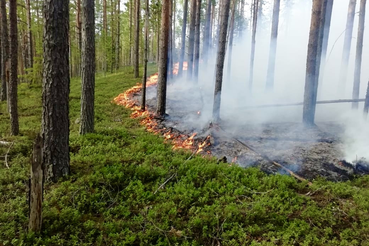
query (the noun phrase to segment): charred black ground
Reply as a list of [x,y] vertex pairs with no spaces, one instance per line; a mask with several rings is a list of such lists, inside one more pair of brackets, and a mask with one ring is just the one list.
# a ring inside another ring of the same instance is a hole
[[[153,119],[158,123],[158,127],[169,129],[173,132],[189,136],[196,132],[195,141],[203,141],[208,135],[210,144],[205,150],[223,162],[236,163],[243,167],[258,167],[263,171],[269,174],[289,174],[284,170],[277,166],[274,162],[287,168],[296,174],[306,179],[311,180],[321,177],[331,181],[344,181],[349,180],[359,175],[369,174],[369,163],[364,159],[358,159],[352,163],[344,160],[342,133],[344,131],[343,126],[338,123],[332,122],[317,123],[315,127],[306,128],[302,124],[285,122],[254,124],[241,124],[236,120],[224,120],[217,124],[213,124],[210,120],[207,124],[196,123],[196,119],[200,120],[202,104],[204,99],[184,101],[180,97],[176,99],[167,98],[167,116],[163,119]],[[147,101],[147,110],[154,112],[156,107],[155,86],[148,88],[149,99]],[[133,101],[138,105],[141,93],[137,92],[131,95]],[[194,124],[187,124],[190,120]]]

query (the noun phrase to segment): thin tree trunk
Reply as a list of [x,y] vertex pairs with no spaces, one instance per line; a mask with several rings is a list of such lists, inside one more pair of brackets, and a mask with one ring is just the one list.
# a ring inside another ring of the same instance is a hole
[[69,151],[69,89],[70,85],[68,52],[69,48],[68,38],[69,28],[69,6],[68,1],[50,0],[44,0],[44,36],[43,49],[44,53],[43,78],[43,105],[42,132],[44,144],[43,147],[43,163],[45,180],[51,180],[56,182],[58,178],[68,175],[70,170],[69,165],[70,160]]
[[320,71],[319,86],[321,87],[324,80],[325,67],[326,63],[326,57],[328,45],[330,29],[331,22],[332,16],[333,4],[333,0],[327,0],[326,13],[325,19],[325,23],[323,33],[322,53],[321,58],[321,66]]
[[19,129],[18,108],[17,104],[18,98],[17,94],[18,82],[18,40],[17,17],[17,0],[9,0],[9,20],[10,24],[9,28],[10,44],[10,76],[8,92],[9,110],[10,115],[11,131],[11,135],[19,135]]
[[366,120],[368,114],[369,108],[369,83],[368,81],[367,87],[365,100],[364,109],[364,116]]
[[251,52],[250,59],[250,64],[249,83],[249,89],[251,90],[253,85],[254,69],[255,52],[256,40],[256,35],[258,16],[259,0],[254,0],[253,5],[253,20],[252,25],[253,23],[252,36]]
[[135,0],[135,23],[134,42],[135,40],[134,49],[134,74],[135,78],[138,78],[139,76],[139,38],[140,30],[140,1]]
[[43,190],[43,182],[42,157],[42,139],[40,135],[38,135],[34,143],[33,148],[33,153],[31,167],[30,192],[29,190],[29,208],[30,212],[28,229],[32,232],[40,232],[42,225],[42,212]]
[[81,117],[80,134],[83,135],[94,131],[94,105],[95,83],[95,16],[94,9],[95,5],[94,0],[82,0],[82,84],[81,107]]
[[[361,70],[362,64],[362,58],[363,42],[364,36],[365,16],[366,0],[361,0],[360,3],[360,9],[359,22],[358,31],[357,42],[356,53],[355,64],[354,81],[352,98],[354,99],[358,99],[359,98],[360,86]],[[358,108],[358,104],[357,102],[352,104],[352,108],[356,109]]]
[[200,49],[200,31],[201,13],[201,0],[197,0],[196,18],[195,29],[195,44],[194,51],[195,49],[194,58],[194,77],[196,84],[198,81],[199,71],[199,67]]
[[1,89],[1,101],[3,101],[7,100],[7,97],[8,77],[7,75],[9,67],[9,56],[8,27],[6,9],[6,1],[4,0],[0,0],[1,16],[1,32],[2,48],[1,46],[2,52],[2,59],[1,66],[2,64],[1,73],[1,80],[2,84]]
[[31,12],[30,1],[32,0],[26,0],[27,21],[27,28],[28,36],[27,34],[28,42],[28,49],[27,51],[28,67],[26,68],[33,67],[33,37],[31,29]]
[[279,21],[280,1],[281,0],[274,0],[273,17],[272,25],[271,38],[270,44],[269,59],[267,74],[267,78],[266,85],[267,90],[273,90],[274,87],[275,69],[276,58],[277,44],[278,31]]
[[233,1],[231,20],[230,22],[229,35],[228,50],[228,54],[227,73],[227,83],[230,83],[231,79],[232,60],[232,51],[233,47],[234,31],[235,14],[236,4],[236,0]]
[[186,34],[188,9],[188,0],[184,0],[184,4],[183,21],[182,28],[181,41],[182,39],[181,43],[180,58],[179,63],[178,76],[180,77],[182,74],[183,70],[183,66],[185,51],[186,47],[185,42],[186,44]]
[[162,8],[161,25],[160,45],[159,60],[158,78],[157,91],[157,110],[156,112],[158,116],[164,117],[165,113],[166,104],[167,76],[168,56],[169,28],[170,20],[169,21],[170,6],[170,0],[163,0]]
[[173,0],[171,0],[169,1],[170,5],[169,20],[170,21],[169,26],[169,37],[168,46],[169,44],[168,51],[168,63],[169,79],[170,81],[173,77],[173,61],[172,48],[173,44],[172,40],[173,30],[173,18],[172,20],[173,12]]
[[132,19],[133,13],[133,3],[132,1],[134,0],[130,0],[129,3],[129,46],[130,44],[129,49],[129,65],[130,65],[134,64],[132,62],[132,23],[133,23],[132,21],[133,17]]
[[213,41],[213,31],[215,28],[214,29],[215,17],[215,4],[212,4],[211,17],[211,21],[209,29],[209,39],[208,54],[208,58],[210,53],[211,55],[213,47],[214,46]]
[[121,26],[120,17],[120,0],[118,0],[117,20],[117,26],[116,43],[116,48],[115,46],[116,52],[116,69],[117,71],[120,67],[120,34],[121,36],[120,29],[120,24]]
[[188,54],[187,65],[188,63],[187,70],[187,78],[190,82],[192,80],[193,74],[194,51],[195,31],[196,11],[196,1],[198,0],[191,0],[191,8],[190,28],[189,39]]
[[81,18],[81,0],[77,0],[76,7],[77,7],[76,20],[77,34],[78,48],[81,53],[82,47],[82,35]]
[[214,122],[219,122],[220,118],[221,95],[224,65],[224,62],[226,50],[226,45],[227,33],[228,23],[230,4],[230,0],[223,0],[223,8],[221,8],[222,22],[220,26],[217,57],[216,68],[216,77],[214,95],[213,114],[213,118]]
[[141,106],[141,110],[145,111],[146,99],[146,90],[147,72],[148,52],[148,47],[149,43],[148,39],[149,27],[149,0],[146,0],[145,17],[145,42],[144,59],[144,68],[142,86],[142,91]]
[[303,122],[306,126],[310,126],[314,125],[317,96],[318,85],[320,65],[323,37],[325,14],[327,0],[314,0],[313,3],[310,31],[308,49],[306,71],[305,90],[304,94],[303,117]]
[[350,0],[348,10],[346,27],[345,32],[345,36],[341,64],[339,82],[338,88],[339,86],[339,90],[342,94],[345,90],[345,84],[346,86],[348,68],[350,55],[351,46],[353,29],[355,14],[356,4],[356,0]]
[[107,25],[107,4],[106,0],[103,0],[103,28],[104,44],[104,48],[103,65],[103,69],[104,75],[107,71],[107,30],[108,32]]
[[203,47],[203,59],[205,64],[207,64],[209,48],[210,46],[210,42],[211,18],[212,0],[207,0],[207,4],[205,22],[204,38]]

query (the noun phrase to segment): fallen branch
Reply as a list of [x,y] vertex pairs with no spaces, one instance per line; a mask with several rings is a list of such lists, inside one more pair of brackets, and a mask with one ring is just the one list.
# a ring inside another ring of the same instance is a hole
[[177,172],[175,172],[172,176],[167,179],[164,183],[160,185],[154,193],[155,195],[159,189],[163,188],[166,184],[167,183],[175,176],[176,176]]
[[9,170],[8,159],[8,155],[12,146],[14,145],[14,142],[12,143],[11,144],[9,147],[5,156],[5,165]]
[[[289,103],[275,104],[271,104],[259,105],[237,108],[239,110],[244,110],[262,108],[281,107],[295,106],[299,106],[303,105],[303,102],[298,102],[300,103]],[[365,102],[365,99],[339,99],[337,100],[327,100],[317,101],[316,104],[330,104],[341,103],[360,102]]]
[[12,144],[12,142],[0,141],[0,145],[3,146],[8,146]]

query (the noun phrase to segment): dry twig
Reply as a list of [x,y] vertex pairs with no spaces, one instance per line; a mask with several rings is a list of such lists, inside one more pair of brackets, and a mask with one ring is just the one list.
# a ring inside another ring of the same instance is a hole
[[14,142],[12,142],[8,149],[6,154],[5,157],[5,165],[9,170],[8,159],[8,155],[12,146],[14,145]]

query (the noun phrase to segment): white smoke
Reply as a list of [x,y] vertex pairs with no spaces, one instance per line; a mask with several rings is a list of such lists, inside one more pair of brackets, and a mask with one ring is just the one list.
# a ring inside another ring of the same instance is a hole
[[[249,30],[245,31],[242,38],[236,38],[233,49],[230,81],[227,78],[227,66],[228,58],[225,59],[223,87],[221,101],[221,118],[226,121],[235,122],[241,125],[252,124],[284,122],[293,122],[297,123],[302,121],[302,106],[280,107],[274,108],[252,109],[247,107],[258,105],[292,103],[303,102],[306,66],[306,58],[309,35],[312,1],[293,1],[293,4],[286,4],[282,1],[277,49],[274,90],[273,92],[266,92],[265,88],[269,50],[272,9],[272,1],[268,0],[265,5],[263,12],[264,20],[260,21],[257,32],[253,87],[251,92],[248,87],[250,60],[251,34]],[[339,0],[334,2],[324,77],[319,87],[319,100],[350,99],[352,93],[358,17],[356,13],[346,87],[344,95],[339,95],[338,87],[347,11],[349,0]],[[329,121],[344,126],[344,132],[336,132],[343,142],[344,156],[350,161],[363,157],[369,159],[369,122],[363,118],[363,103],[360,102],[358,111],[352,111],[350,103],[340,104],[317,105],[316,116],[316,125]],[[195,128],[205,127],[211,120],[214,86],[215,81],[214,72],[216,57],[215,50],[207,66],[201,61],[198,85],[184,78],[168,87],[168,100],[176,100],[183,99],[195,111],[201,110],[201,117],[188,117],[183,123]],[[366,30],[364,38],[363,57],[360,92],[360,99],[365,97],[367,82],[369,78],[369,55],[368,49],[369,39],[369,30]],[[359,10],[359,4],[357,4],[357,13]],[[368,17],[365,24],[369,22]]]

